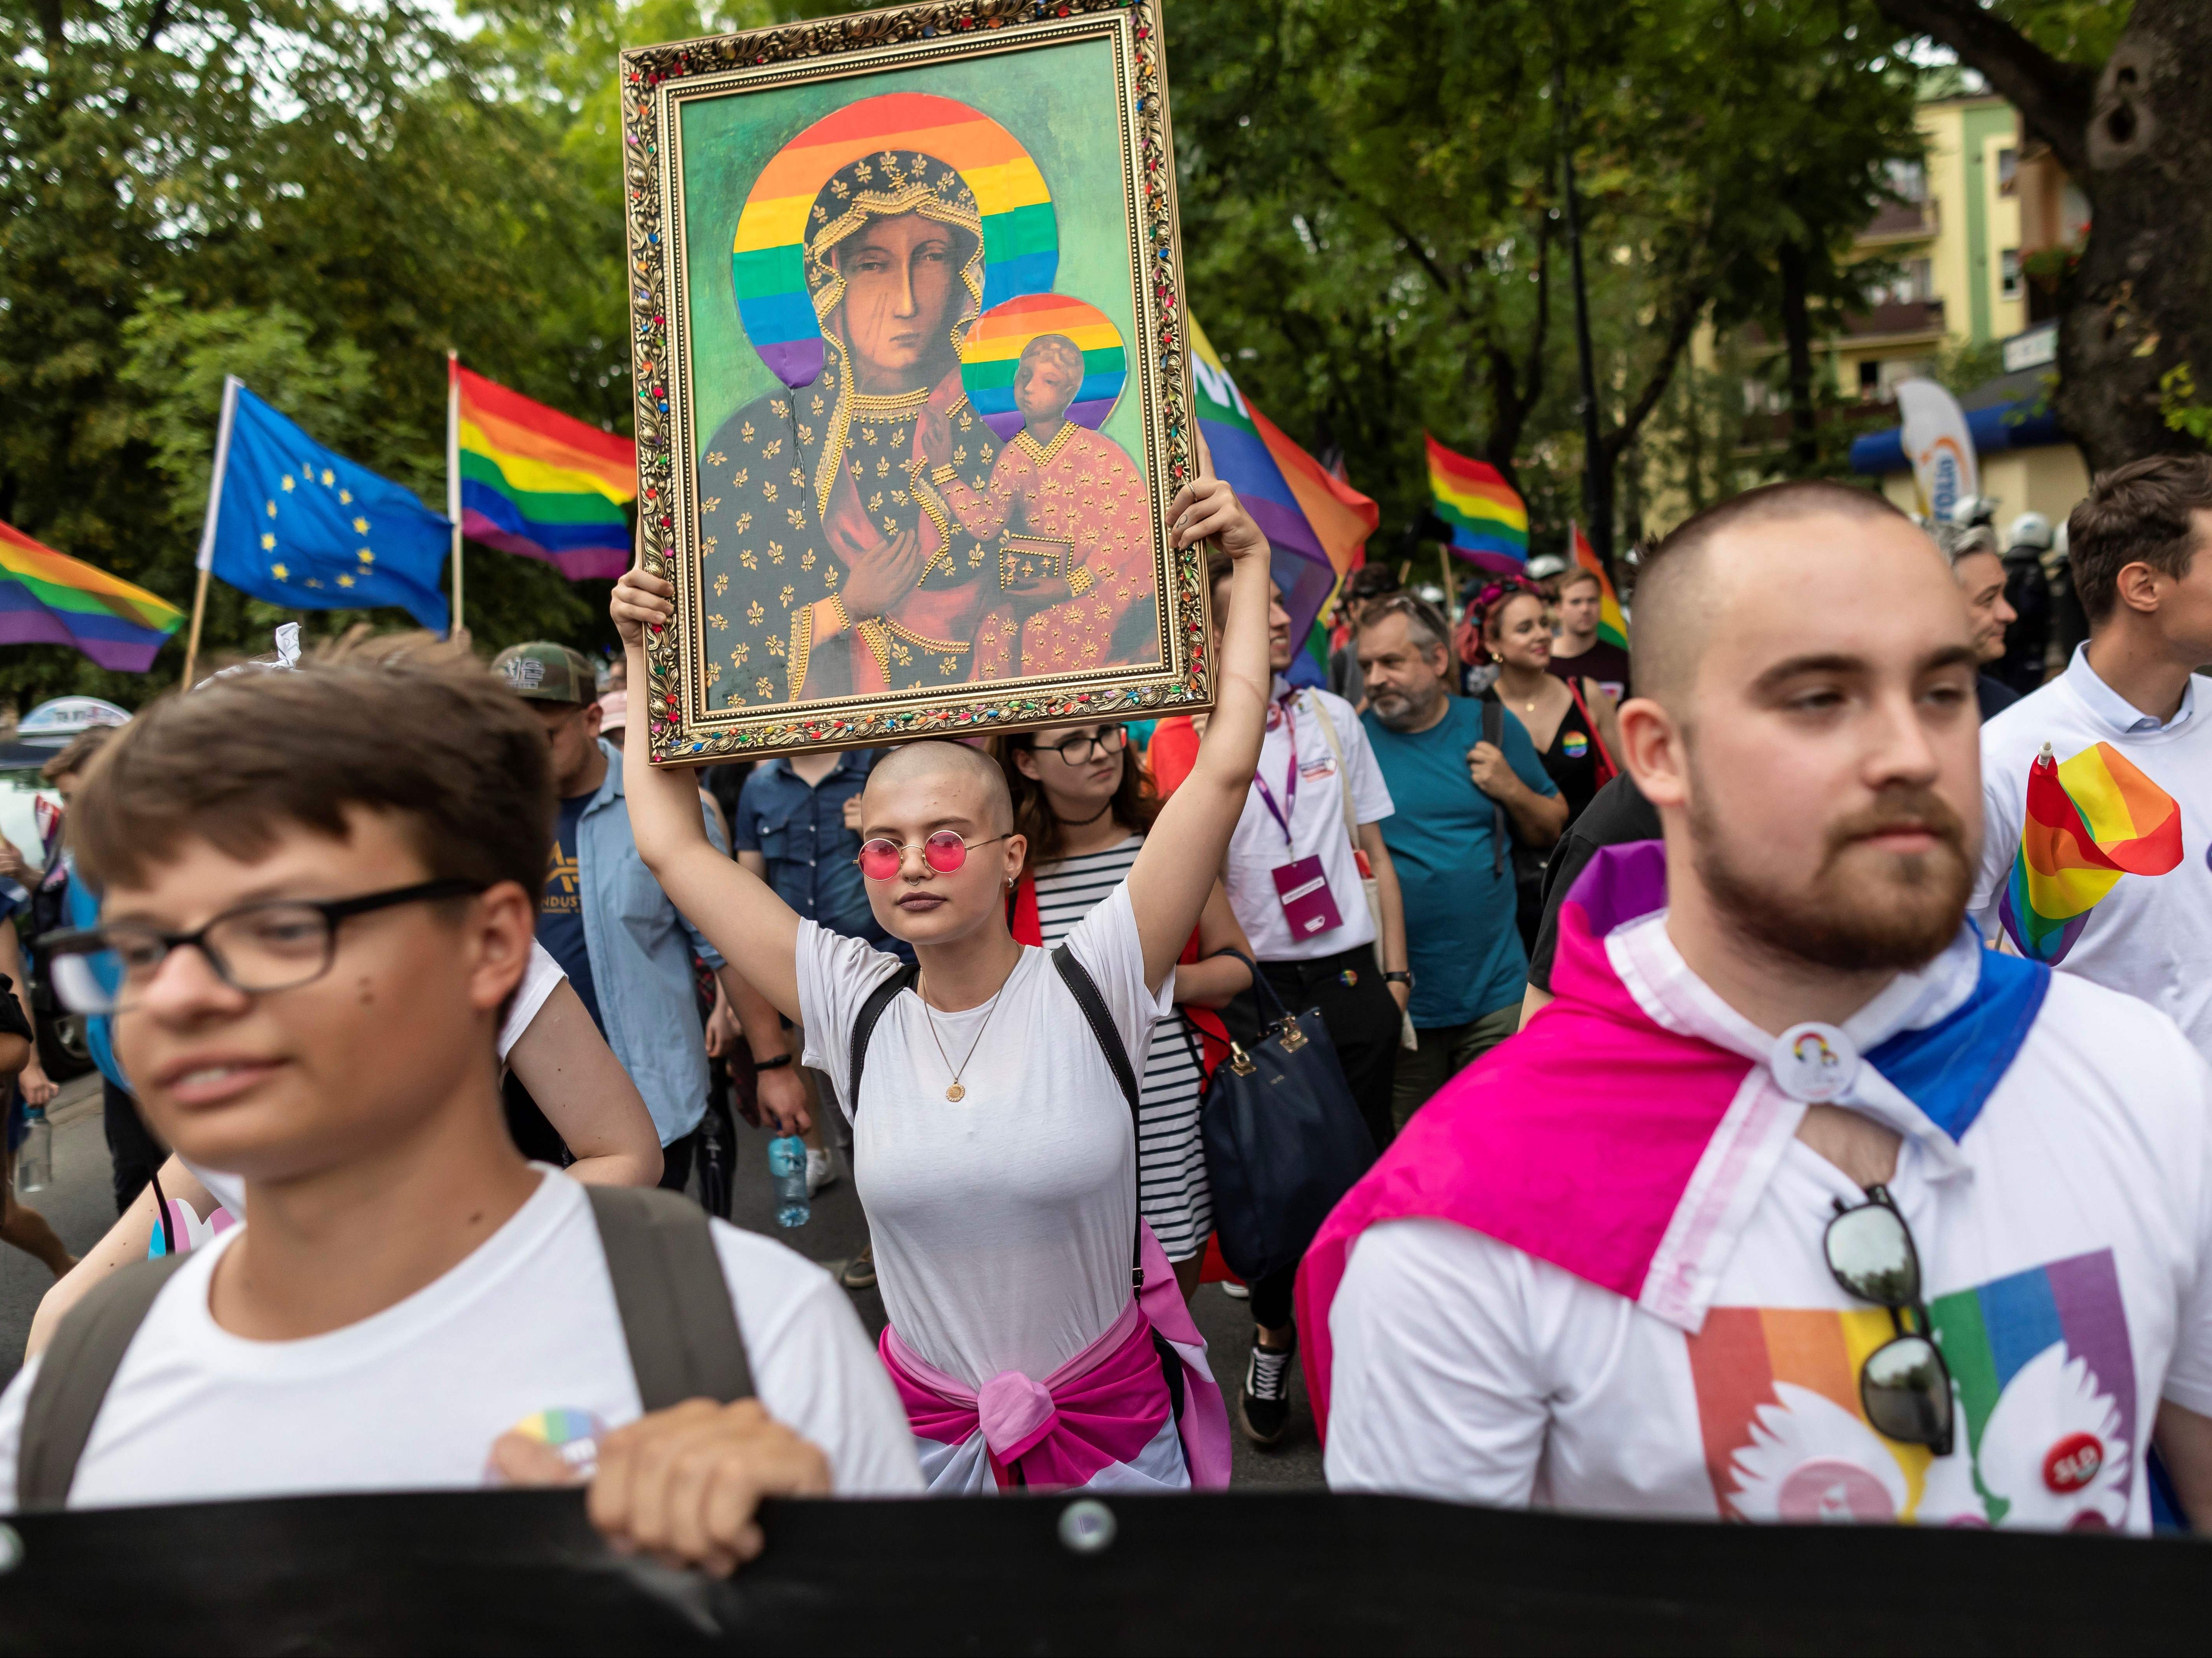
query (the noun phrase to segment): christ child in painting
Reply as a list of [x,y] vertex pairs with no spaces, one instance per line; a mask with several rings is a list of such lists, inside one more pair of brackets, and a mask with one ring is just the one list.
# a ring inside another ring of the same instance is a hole
[[[1136,465],[1117,443],[1066,418],[1085,378],[1082,352],[1066,335],[1042,334],[1029,342],[1018,360],[1012,391],[1025,426],[1000,451],[987,477],[945,460],[927,474],[951,515],[976,542],[996,545],[1000,599],[982,617],[976,649],[978,678],[991,678],[1012,666],[1023,676],[1066,673],[1149,659],[1154,655],[1155,584],[1146,489]],[[1117,649],[1115,633],[1126,622],[1125,636]]]

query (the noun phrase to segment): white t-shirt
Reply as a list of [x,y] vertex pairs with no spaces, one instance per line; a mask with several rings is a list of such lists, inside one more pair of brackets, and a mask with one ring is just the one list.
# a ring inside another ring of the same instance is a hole
[[[1357,714],[1342,697],[1310,688],[1296,692],[1287,720],[1281,714],[1291,688],[1278,676],[1257,771],[1289,819],[1289,839],[1255,782],[1248,796],[1230,845],[1225,865],[1225,887],[1233,911],[1261,961],[1304,960],[1332,956],[1376,940],[1352,846],[1346,832],[1339,770],[1314,705],[1326,704],[1344,755],[1356,820],[1363,825],[1393,815],[1394,804]],[[1294,938],[1273,872],[1282,865],[1317,855],[1341,925]],[[1288,791],[1294,752],[1297,782],[1294,800]]]
[[[582,1187],[547,1169],[536,1192],[499,1230],[451,1271],[393,1307],[326,1335],[283,1342],[246,1339],[221,1329],[208,1311],[208,1290],[216,1262],[244,1232],[233,1229],[190,1254],[160,1293],[117,1373],[77,1471],[70,1506],[82,1508],[298,1494],[482,1486],[494,1441],[536,1412],[565,1410],[593,1414],[609,1429],[638,1418],[641,1408],[598,1233]],[[903,1494],[920,1491],[919,1468],[902,1407],[847,1298],[824,1272],[781,1245],[714,1221],[714,1236],[763,1407],[826,1453],[839,1496]],[[40,1361],[33,1358],[0,1397],[0,1504],[13,1507],[24,1406]]]
[[[533,938],[526,973],[516,990],[496,1042],[499,1059],[503,1062],[556,988],[568,977],[556,958]],[[244,1219],[246,1183],[242,1177],[223,1171],[216,1171],[183,1158],[179,1159],[227,1211],[240,1220]]]
[[[1771,1174],[1743,1192],[1751,1207],[1697,1334],[1516,1248],[1442,1220],[1399,1220],[1371,1228],[1356,1244],[1331,1311],[1333,1400],[1324,1468],[1332,1488],[1392,1491],[1491,1503],[1702,1518],[1863,1519],[2149,1529],[2144,1459],[2160,1397],[2212,1414],[2212,1073],[2166,1017],[2130,998],[2057,974],[2022,1049],[1960,1142],[1917,1114],[1869,1111],[1906,1133],[1891,1192],[1915,1236],[1936,1337],[1957,1384],[1957,1449],[1943,1460],[1875,1436],[1856,1408],[1860,1361],[1894,1333],[1887,1311],[1849,1297],[1827,1272],[1821,1242],[1836,1203],[1866,1200],[1842,1172],[1793,1137],[1783,1142]],[[1683,1026],[1763,1058],[1771,1042],[1690,980],[1705,998],[1668,996]],[[1908,1023],[1885,991],[1872,1029],[1844,1026],[1863,1051]],[[1777,1125],[1792,1133],[1802,1107]]]
[[2021,847],[2029,770],[2045,743],[2061,765],[2100,743],[2108,744],[2179,808],[2182,846],[2179,864],[2160,876],[2123,874],[2093,908],[2058,969],[2140,998],[2171,1015],[2203,1054],[2212,1059],[2212,679],[2195,675],[2175,719],[2163,725],[2133,708],[2095,676],[2082,647],[2063,676],[2003,711],[1981,728],[1985,839],[1971,910],[1988,938],[2004,936],[1999,908]]
[[[1136,1220],[1135,1144],[1130,1108],[1081,1010],[1042,949],[1029,947],[994,999],[962,1013],[933,1012],[910,990],[890,1003],[872,1035],[857,1113],[848,1082],[850,1035],[869,991],[901,963],[866,944],[802,920],[795,957],[808,1066],[828,1074],[854,1127],[853,1175],[866,1207],[885,1309],[902,1339],[927,1363],[974,1387],[1008,1370],[1041,1381],[1110,1327],[1131,1298],[1131,1250]],[[1153,1023],[1172,1012],[1173,971],[1153,995],[1145,987],[1142,947],[1125,883],[1069,931],[1065,942],[1097,984],[1139,1076],[1144,1073]],[[956,1067],[978,1042],[961,1074],[962,1100],[945,1098]]]

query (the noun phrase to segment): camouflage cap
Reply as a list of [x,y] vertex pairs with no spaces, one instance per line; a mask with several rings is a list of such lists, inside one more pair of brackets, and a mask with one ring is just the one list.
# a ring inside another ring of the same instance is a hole
[[493,661],[493,670],[520,695],[529,700],[582,706],[598,701],[596,674],[592,662],[580,652],[560,643],[539,641],[513,646],[501,652]]

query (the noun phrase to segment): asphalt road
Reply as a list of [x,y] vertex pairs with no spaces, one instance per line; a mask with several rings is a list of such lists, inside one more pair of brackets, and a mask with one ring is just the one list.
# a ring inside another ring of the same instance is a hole
[[[1228,1297],[1218,1284],[1201,1287],[1194,1301],[1194,1318],[1209,1346],[1214,1374],[1230,1403],[1235,1448],[1234,1483],[1240,1486],[1317,1487],[1322,1484],[1320,1449],[1295,1366],[1291,1427],[1282,1445],[1262,1452],[1234,1429],[1235,1393],[1243,1372],[1253,1334],[1246,1304]],[[112,1224],[114,1214],[97,1075],[72,1083],[48,1114],[55,1127],[55,1182],[28,1200],[45,1215],[73,1253],[88,1249]],[[773,1236],[835,1272],[842,1268],[866,1243],[866,1224],[848,1175],[817,1194],[808,1224],[788,1231],[775,1226],[766,1164],[767,1135],[741,1126],[731,1218],[740,1227]],[[0,1376],[13,1376],[39,1300],[51,1282],[43,1266],[28,1256],[0,1245]],[[886,1322],[881,1297],[871,1290],[852,1297],[872,1338]]]

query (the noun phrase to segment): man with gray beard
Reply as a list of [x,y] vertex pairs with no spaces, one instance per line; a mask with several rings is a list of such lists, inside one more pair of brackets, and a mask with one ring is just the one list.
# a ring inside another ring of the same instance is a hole
[[1520,1035],[1443,1089],[1323,1225],[1301,1268],[1297,1314],[1331,1487],[1650,1515],[2148,1531],[2154,1442],[2194,1524],[2212,1524],[2212,1072],[2166,1014],[2106,987],[1984,948],[1964,916],[1982,824],[1975,647],[1965,600],[1929,537],[1874,494],[1807,481],[1754,490],[1690,519],[1644,564],[1633,633],[1639,695],[1621,708],[1622,761],[1663,822],[1664,840],[1603,848],[1563,904],[1551,1001]]
[[1403,896],[1412,990],[1408,1010],[1419,1048],[1399,1052],[1393,1087],[1392,1114],[1400,1128],[1449,1078],[1516,1029],[1528,963],[1518,927],[1511,841],[1548,850],[1565,824],[1567,810],[1519,718],[1504,709],[1495,742],[1484,740],[1483,704],[1450,694],[1454,664],[1448,626],[1434,607],[1409,592],[1375,598],[1362,613],[1355,643],[1370,705],[1362,723],[1397,811],[1381,824]]

